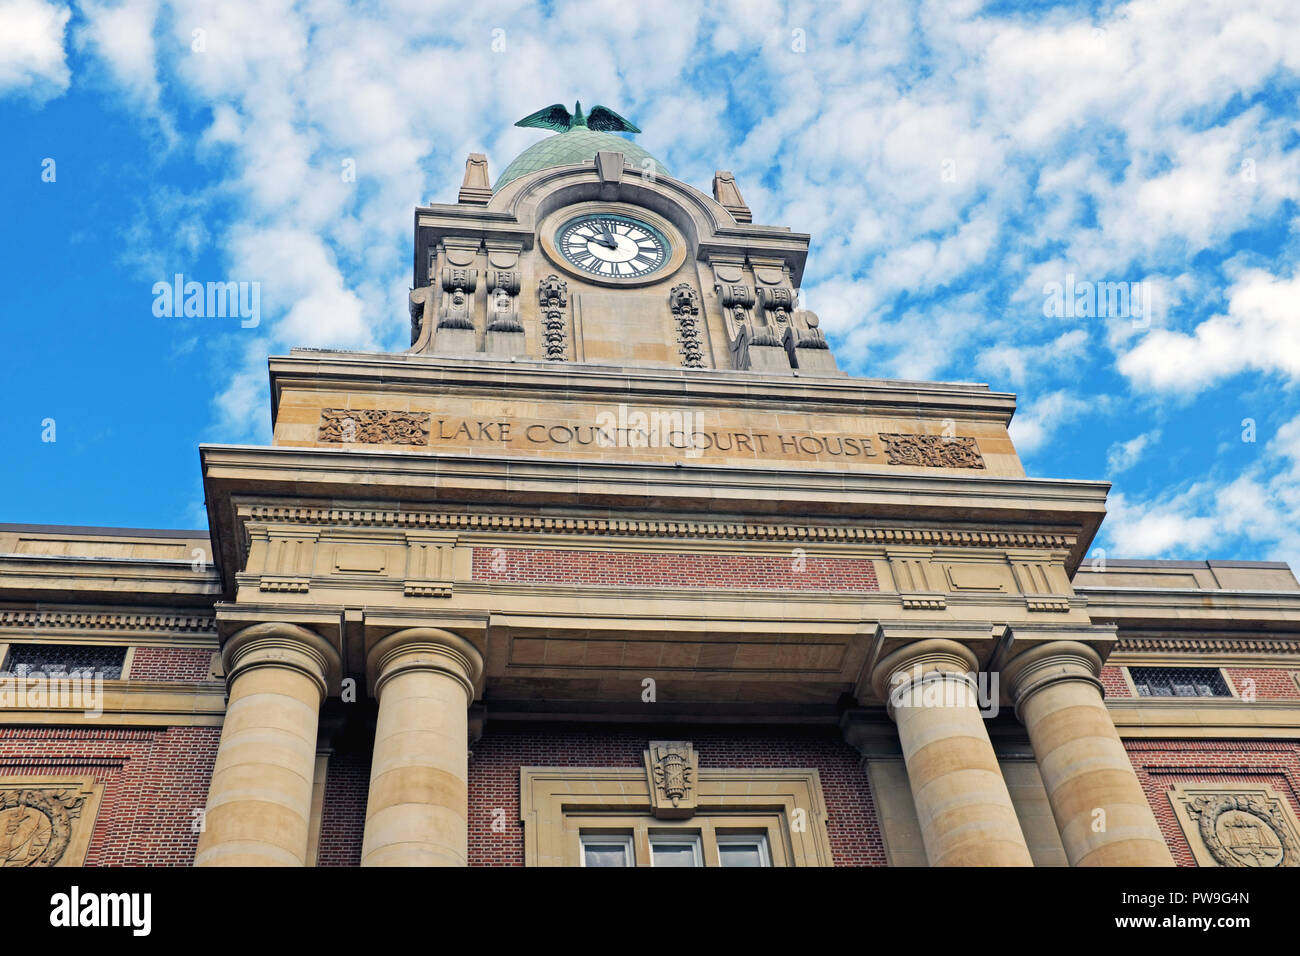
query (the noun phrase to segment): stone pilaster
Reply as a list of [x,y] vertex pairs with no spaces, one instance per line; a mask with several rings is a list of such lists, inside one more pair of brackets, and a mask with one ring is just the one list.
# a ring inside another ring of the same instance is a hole
[[328,687],[329,675],[339,667],[337,653],[323,638],[308,629],[288,623],[261,623],[245,628],[230,638],[222,652],[228,678],[229,698],[195,861],[198,866],[304,866],[307,859],[319,709]]
[[886,656],[873,670],[872,684],[896,723],[928,860],[932,866],[1032,866],[1032,860],[979,709],[973,675],[978,663],[971,650],[953,641],[934,639],[911,643]]
[[1013,657],[1003,669],[1018,718],[1025,723],[1070,866],[1171,866],[1173,861],[1136,774],[1104,703],[1100,674],[1101,657],[1084,643],[1062,640],[1035,645]]
[[467,862],[468,827],[467,788],[467,715],[483,665],[479,652],[464,638],[439,629],[416,627],[395,632],[377,643],[368,656],[368,667],[374,676],[379,708],[361,862],[362,866],[465,866]]

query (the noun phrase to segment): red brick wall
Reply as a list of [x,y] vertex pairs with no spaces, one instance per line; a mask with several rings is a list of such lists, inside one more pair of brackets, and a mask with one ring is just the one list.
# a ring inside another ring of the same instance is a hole
[[478,581],[506,581],[588,585],[842,591],[876,591],[878,586],[874,565],[870,559],[814,557],[794,548],[789,555],[764,555],[622,552],[519,548],[474,548],[471,578]]
[[1295,669],[1277,668],[1226,668],[1230,682],[1241,696],[1248,697],[1253,685],[1254,696],[1259,700],[1278,699],[1300,699],[1300,687],[1294,675]]
[[1104,689],[1104,697],[1109,698],[1127,698],[1132,696],[1123,672],[1122,668],[1114,666],[1103,666],[1100,675],[1100,679]]
[[136,646],[128,676],[132,680],[177,681],[195,682],[213,680],[211,673],[212,651],[199,648],[177,647],[154,647]]
[[1125,746],[1176,862],[1179,866],[1196,866],[1194,857],[1175,815],[1169,793],[1170,785],[1177,783],[1267,783],[1289,800],[1293,810],[1300,816],[1300,741],[1204,740],[1125,740]]
[[326,867],[356,866],[360,865],[371,765],[370,754],[336,753],[330,757],[327,769],[325,793],[323,797],[321,830],[318,845],[317,866]]
[[[768,767],[817,767],[829,816],[827,827],[836,866],[885,865],[885,855],[872,796],[856,750],[844,743],[837,729],[720,728],[566,725],[489,723],[484,737],[474,746],[469,768],[469,857],[471,866],[523,866],[523,834],[520,819],[519,774],[521,766],[612,767],[643,767],[642,753],[650,739],[691,739],[700,755],[700,767],[721,768]],[[504,820],[505,832],[493,832],[494,810],[496,820]]]
[[48,727],[44,728],[0,727],[0,776],[88,775],[105,786],[85,862],[89,866],[171,866],[192,864],[198,840],[193,811],[205,807],[209,781],[220,735],[219,727],[189,727],[124,729]]

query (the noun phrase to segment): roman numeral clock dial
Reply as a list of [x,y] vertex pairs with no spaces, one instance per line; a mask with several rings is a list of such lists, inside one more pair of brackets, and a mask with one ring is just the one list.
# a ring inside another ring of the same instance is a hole
[[556,246],[568,263],[578,270],[598,278],[613,279],[633,279],[647,276],[663,267],[669,256],[669,243],[659,230],[634,218],[609,214],[583,215],[570,220],[560,227],[556,236]]

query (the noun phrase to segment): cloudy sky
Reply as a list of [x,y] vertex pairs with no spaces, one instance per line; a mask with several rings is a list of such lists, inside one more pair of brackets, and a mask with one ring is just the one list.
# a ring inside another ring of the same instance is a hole
[[[1021,396],[1012,430],[1030,475],[1112,480],[1111,510],[1097,543],[1108,555],[1300,560],[1300,106],[1300,5],[1293,0],[1139,0],[1129,3],[924,3],[604,2],[344,3],[0,0],[0,240],[5,346],[0,521],[200,528],[204,523],[196,446],[200,441],[264,443],[270,435],[265,356],[301,346],[396,350],[406,347],[412,205],[454,200],[467,152],[487,152],[494,176],[541,132],[512,128],[514,119],[554,101],[608,104],[645,130],[638,139],[679,177],[707,191],[714,169],[731,168],[758,222],[787,225],[814,237],[803,298],[822,318],[842,367],[866,376],[987,382]],[[154,316],[152,285],[179,273],[193,279],[261,282],[261,323]],[[1136,293],[1123,301],[1090,295],[1101,282]]]

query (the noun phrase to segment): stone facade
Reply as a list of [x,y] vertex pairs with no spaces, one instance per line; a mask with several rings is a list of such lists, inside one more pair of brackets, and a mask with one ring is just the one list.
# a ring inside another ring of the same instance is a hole
[[[1007,432],[1016,397],[981,386],[847,377],[798,297],[810,237],[754,222],[731,173],[718,172],[712,197],[615,151],[603,136],[590,159],[522,170],[493,188],[484,157],[471,155],[458,203],[416,209],[411,348],[401,355],[301,350],[270,358],[273,440],[269,447],[200,446],[209,528],[197,533],[0,525],[0,690],[0,811],[11,865],[549,865],[691,859],[706,865],[1293,865],[1299,791],[1294,740],[1300,727],[1300,585],[1286,566],[1265,563],[1089,561],[1109,485],[1027,477]],[[592,261],[653,233],[663,256],[642,273],[595,275],[560,230],[587,221]],[[113,672],[88,687],[30,667]]]

